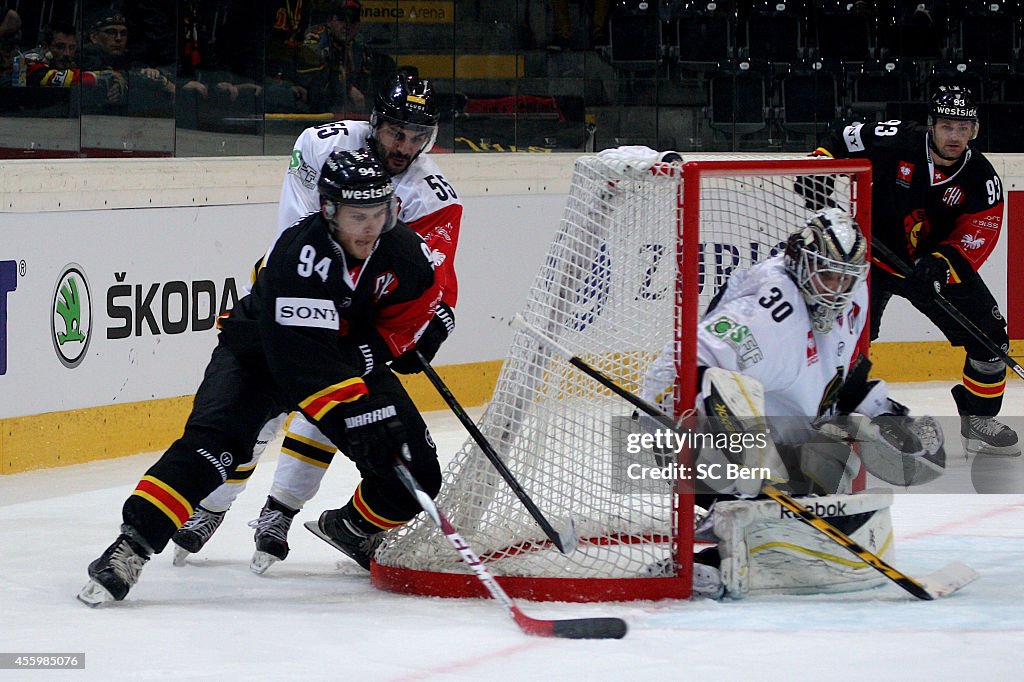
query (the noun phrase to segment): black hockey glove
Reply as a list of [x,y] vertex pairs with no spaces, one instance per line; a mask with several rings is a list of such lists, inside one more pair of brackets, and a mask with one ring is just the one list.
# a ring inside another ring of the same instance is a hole
[[918,259],[908,280],[908,287],[907,296],[910,300],[922,304],[933,304],[935,294],[941,293],[948,280],[949,274],[949,267],[946,260],[934,254],[929,254]]
[[414,353],[417,349],[428,362],[432,361],[442,344],[455,329],[455,318],[453,310],[446,304],[440,302],[433,318],[430,322],[413,349],[402,354],[391,363],[391,369],[395,372],[402,374],[413,374],[421,372],[422,368]]
[[398,415],[396,407],[390,399],[385,396],[371,396],[346,407],[344,420],[348,444],[344,450],[345,454],[356,463],[361,473],[371,472],[380,476],[392,476],[394,456],[401,453],[402,445],[407,442],[405,427]]

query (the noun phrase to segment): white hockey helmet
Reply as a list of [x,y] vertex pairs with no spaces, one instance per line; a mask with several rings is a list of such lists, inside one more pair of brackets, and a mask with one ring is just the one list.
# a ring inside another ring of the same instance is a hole
[[809,309],[815,330],[821,333],[829,332],[838,316],[847,306],[867,274],[869,265],[866,260],[867,243],[856,222],[843,209],[827,208],[816,213],[803,228],[791,235],[787,241],[785,259],[787,269],[800,289]]

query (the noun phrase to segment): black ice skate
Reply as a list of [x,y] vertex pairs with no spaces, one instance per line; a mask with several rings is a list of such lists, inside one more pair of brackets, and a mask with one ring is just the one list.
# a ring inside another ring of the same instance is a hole
[[961,418],[961,434],[966,454],[981,455],[1020,456],[1021,452],[1016,432],[1008,426],[993,418],[964,415]]
[[368,534],[361,531],[345,518],[344,510],[329,510],[322,513],[318,521],[310,521],[303,524],[307,529],[351,558],[364,569],[370,570],[370,563],[373,554],[383,538],[384,533]]
[[284,560],[289,552],[287,537],[293,518],[296,512],[279,503],[272,498],[268,498],[258,519],[251,521],[248,525],[255,529],[254,538],[257,547],[250,564],[250,569],[257,574],[263,574],[276,561]]
[[149,559],[151,551],[133,529],[127,526],[122,526],[122,532],[100,557],[93,561],[88,567],[89,581],[82,589],[78,595],[79,600],[92,607],[110,602],[123,600],[131,588],[138,580],[142,568]]
[[183,566],[189,554],[199,552],[223,521],[226,511],[216,512],[210,511],[198,505],[193,514],[179,530],[172,537],[172,541],[175,545],[173,560],[174,566]]

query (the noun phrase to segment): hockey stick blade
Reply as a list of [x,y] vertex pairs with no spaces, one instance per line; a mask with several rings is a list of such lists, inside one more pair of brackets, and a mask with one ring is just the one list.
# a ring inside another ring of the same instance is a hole
[[[860,545],[850,537],[792,498],[769,484],[763,486],[762,491],[782,506],[794,513],[797,517],[852,553],[897,585],[920,600],[931,600],[950,594],[973,580],[974,571],[968,567],[957,568],[954,563],[931,576],[934,583],[931,590],[925,584],[903,573]],[[614,380],[596,369],[528,323],[518,314],[513,324],[567,359],[574,366],[667,427],[674,428],[674,423],[665,412],[622,387]]]
[[949,595],[974,581],[980,576],[975,570],[960,562],[952,562],[943,568],[920,579],[919,582],[926,591],[935,599],[941,598]]
[[479,447],[545,534],[562,554],[569,555],[575,550],[578,542],[573,519],[570,515],[568,529],[558,532],[540,510],[484,435],[468,415],[443,380],[419,351],[415,351],[415,356],[428,379]]
[[[401,482],[439,529],[490,595],[505,607],[521,630],[528,635],[576,639],[618,639],[623,637],[628,629],[624,620],[616,618],[598,618],[555,620],[534,619],[524,614],[500,585],[478,556],[444,515],[433,500],[421,487],[406,465],[401,455],[396,455],[394,469]],[[408,446],[403,444],[403,453],[408,460]]]

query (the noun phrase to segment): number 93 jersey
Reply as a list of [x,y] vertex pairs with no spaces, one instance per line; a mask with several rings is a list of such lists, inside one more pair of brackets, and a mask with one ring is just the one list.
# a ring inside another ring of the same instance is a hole
[[[809,421],[835,410],[834,402],[855,354],[867,317],[867,287],[862,284],[849,305],[839,316],[829,333],[815,332],[804,298],[786,270],[783,256],[779,255],[734,274],[714,307],[706,313],[697,327],[697,364],[736,371],[760,381],[764,388],[766,415],[770,417],[804,417]],[[794,427],[803,420],[784,420],[773,426],[776,438],[783,443],[798,441]]]

